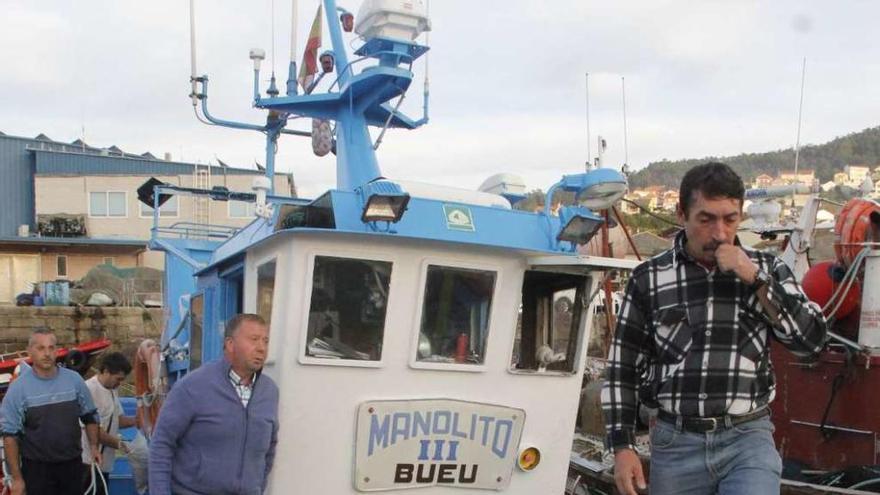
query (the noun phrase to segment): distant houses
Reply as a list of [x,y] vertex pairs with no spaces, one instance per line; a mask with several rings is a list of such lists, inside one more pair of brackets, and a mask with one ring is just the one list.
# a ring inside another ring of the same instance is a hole
[[[766,174],[759,175],[746,185],[747,188],[765,188],[788,185],[796,183],[803,184],[827,192],[839,186],[846,186],[859,189],[868,177],[874,181],[874,197],[880,198],[880,163],[875,168],[867,165],[847,165],[844,170],[834,174],[832,180],[820,184],[819,179],[816,175],[815,170],[808,169],[800,170],[796,173],[792,170],[784,170],[779,172],[777,176]],[[620,203],[620,208],[623,213],[631,215],[640,213],[643,209],[652,212],[674,214],[679,200],[679,194],[677,190],[670,189],[664,186],[652,186],[631,190],[625,197],[626,201]]]

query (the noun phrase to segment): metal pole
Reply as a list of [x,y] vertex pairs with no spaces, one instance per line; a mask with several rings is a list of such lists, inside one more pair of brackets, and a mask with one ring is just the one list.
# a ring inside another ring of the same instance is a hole
[[292,0],[291,29],[290,59],[289,62],[288,77],[286,87],[287,95],[291,96],[297,94],[296,67],[297,47],[297,37],[298,33],[297,29],[298,23],[298,0]]
[[[608,326],[608,331],[607,336],[609,337],[606,341],[605,355],[607,356],[611,345],[612,339],[615,329],[615,319],[612,314],[613,310],[613,303],[611,286],[611,282],[607,274],[603,279],[604,301],[606,322]],[[611,257],[612,255],[610,248],[610,239],[608,225],[610,216],[608,210],[604,210],[603,215],[605,220],[602,224],[601,230],[602,254],[603,257]]]
[[624,141],[624,145],[625,157],[624,166],[628,165],[628,138],[627,127],[626,104],[625,79],[623,76],[621,77],[622,91],[623,113]]
[[642,262],[642,258],[626,225],[621,215],[615,206],[612,206],[611,208],[614,214],[626,237],[629,244],[638,260]]
[[[798,184],[798,174],[799,154],[801,130],[804,89],[805,83],[805,77],[806,57],[804,57],[802,67],[802,81],[800,97],[799,111],[797,133],[795,152],[794,171],[794,183]],[[792,207],[794,207],[794,201],[795,195],[793,192],[792,197]]]
[[585,73],[586,85],[586,121],[587,143],[587,155],[586,166],[585,168],[588,172],[592,165],[591,143],[590,120],[589,97],[589,73]]
[[195,0],[190,0],[190,28],[191,54],[191,95],[192,103],[194,107],[198,105],[197,86],[196,52],[195,43],[196,45],[195,22],[195,8],[194,6]]

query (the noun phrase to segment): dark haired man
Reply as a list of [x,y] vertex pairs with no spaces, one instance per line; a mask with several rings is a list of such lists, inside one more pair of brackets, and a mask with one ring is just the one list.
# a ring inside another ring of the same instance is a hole
[[[97,409],[100,419],[98,435],[98,448],[102,455],[103,461],[99,467],[105,479],[109,484],[109,475],[113,468],[117,449],[127,453],[127,446],[119,434],[120,429],[136,425],[136,418],[131,416],[124,416],[122,407],[117,392],[119,387],[132,370],[131,362],[120,352],[112,352],[103,356],[99,364],[99,372],[85,382]],[[83,462],[88,465],[92,457],[91,448],[84,433],[82,440],[83,444]],[[96,495],[104,495],[104,484],[95,479]],[[88,471],[84,483],[85,487],[91,486],[92,478],[92,473]]]
[[[49,328],[37,328],[31,334],[27,349],[33,365],[10,385],[0,407],[0,433],[3,437],[5,456],[11,479],[10,494],[17,495],[77,495],[82,494],[80,482],[83,472],[80,421],[84,424],[89,446],[97,445],[97,413],[89,392],[79,373],[56,366],[56,337]],[[100,453],[95,447],[89,462],[101,463]]]
[[735,234],[742,219],[744,188],[741,178],[725,164],[709,163],[692,168],[682,180],[677,215],[684,228],[675,239],[673,248],[639,265],[633,272],[626,291],[609,357],[608,380],[602,394],[609,446],[615,451],[615,479],[619,492],[628,495],[646,487],[643,471],[633,447],[638,402],[658,410],[658,421],[651,434],[651,494],[779,494],[781,460],[774,446],[768,404],[774,399],[774,379],[769,357],[769,335],[797,354],[808,355],[822,351],[827,327],[819,306],[807,300],[789,268],[776,257],[741,246]]
[[172,388],[164,405],[151,440],[149,471],[150,495],[198,495],[229,494],[254,495],[263,493],[274,459],[278,427],[278,388],[270,378],[261,374],[267,351],[269,337],[266,322],[256,314],[241,314],[226,323],[223,359],[206,364],[186,376]]

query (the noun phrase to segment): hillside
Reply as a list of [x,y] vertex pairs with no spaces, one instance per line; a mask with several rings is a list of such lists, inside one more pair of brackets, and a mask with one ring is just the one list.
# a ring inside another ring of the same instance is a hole
[[[672,161],[665,160],[653,163],[629,176],[630,189],[634,189],[655,185],[664,185],[673,189],[677,189],[684,174],[690,167],[709,161],[720,161],[731,165],[742,177],[746,183],[751,182],[754,177],[764,173],[776,177],[780,170],[793,170],[794,150],[790,148],[771,152],[743,154],[725,157],[710,157]],[[866,164],[873,167],[880,163],[880,127],[875,127],[837,138],[822,145],[807,145],[801,148],[799,160],[799,170],[814,170],[820,183],[831,180],[834,173],[842,171],[846,165],[855,165]]]

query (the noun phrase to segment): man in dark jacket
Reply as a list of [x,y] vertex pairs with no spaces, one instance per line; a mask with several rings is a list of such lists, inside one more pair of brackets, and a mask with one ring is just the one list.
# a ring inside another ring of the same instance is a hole
[[149,472],[150,494],[155,495],[258,495],[263,493],[274,458],[278,427],[278,388],[270,378],[261,374],[268,348],[268,327],[261,317],[251,314],[242,314],[231,319],[225,328],[224,359],[205,365],[189,374],[173,387],[164,405],[151,441]]

